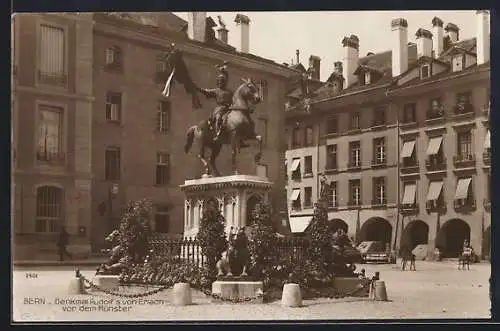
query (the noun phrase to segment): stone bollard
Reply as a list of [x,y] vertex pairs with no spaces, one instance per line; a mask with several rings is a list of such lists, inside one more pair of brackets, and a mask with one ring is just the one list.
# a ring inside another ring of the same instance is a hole
[[387,301],[388,299],[385,283],[384,281],[378,280],[376,280],[374,286],[374,299],[378,301]]
[[192,304],[192,298],[190,285],[187,283],[176,283],[173,288],[172,295],[172,304],[179,306],[183,306]]
[[289,307],[298,307],[302,306],[302,299],[300,287],[298,284],[290,283],[286,284],[284,284],[283,288],[281,304],[284,306]]
[[69,285],[68,290],[68,294],[71,295],[86,294],[83,278],[77,277],[71,279]]

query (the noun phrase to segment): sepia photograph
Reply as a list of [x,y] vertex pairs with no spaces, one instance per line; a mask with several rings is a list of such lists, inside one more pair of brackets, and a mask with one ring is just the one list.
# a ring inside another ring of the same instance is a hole
[[486,10],[444,10],[440,11],[152,12],[48,12],[16,13],[11,16],[11,196],[12,322],[105,322],[342,321],[472,319],[491,319],[491,266],[490,13]]

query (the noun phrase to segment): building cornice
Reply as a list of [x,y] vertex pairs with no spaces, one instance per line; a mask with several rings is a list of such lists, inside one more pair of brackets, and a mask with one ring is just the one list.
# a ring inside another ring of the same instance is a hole
[[277,64],[269,63],[227,52],[221,51],[207,47],[201,44],[199,45],[194,41],[176,36],[172,32],[172,36],[167,36],[167,33],[161,34],[157,31],[154,35],[145,31],[141,31],[132,27],[115,25],[111,20],[104,22],[97,20],[94,25],[94,32],[104,34],[113,35],[121,38],[149,44],[159,49],[166,51],[168,47],[172,42],[176,42],[176,48],[190,55],[195,55],[210,59],[223,59],[231,62],[232,65],[240,66],[244,68],[267,73],[286,78],[299,74],[300,72],[294,69]]

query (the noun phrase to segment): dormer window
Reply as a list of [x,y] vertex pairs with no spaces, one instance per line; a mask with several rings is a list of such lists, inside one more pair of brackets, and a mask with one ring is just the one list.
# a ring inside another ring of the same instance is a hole
[[429,64],[425,64],[421,66],[421,71],[420,73],[421,79],[425,79],[429,78],[431,74],[430,66]]
[[365,77],[364,81],[365,85],[369,85],[371,82],[371,76],[369,71],[366,71],[364,77]]
[[464,69],[465,65],[464,66],[465,61],[465,57],[463,54],[459,54],[459,55],[454,56],[452,60],[452,68],[453,72],[456,72],[461,71]]

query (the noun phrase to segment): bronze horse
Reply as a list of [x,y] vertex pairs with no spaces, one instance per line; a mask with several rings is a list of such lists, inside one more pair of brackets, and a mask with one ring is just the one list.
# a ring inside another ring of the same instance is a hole
[[[252,140],[257,141],[259,150],[255,157],[255,162],[259,162],[262,155],[262,136],[255,134],[255,126],[253,122],[250,118],[250,114],[253,110],[254,106],[260,102],[260,98],[258,89],[252,79],[242,79],[243,83],[236,90],[233,95],[233,102],[229,112],[225,117],[222,128],[222,133],[217,142],[213,140],[214,134],[210,127],[209,120],[204,120],[188,129],[186,136],[185,152],[188,153],[195,138],[200,141],[200,149],[197,156],[202,162],[204,166],[205,174],[213,173],[216,177],[220,175],[215,163],[223,145],[230,145],[232,150],[232,169],[233,173],[237,174],[237,169],[236,156],[240,149],[243,140]],[[210,147],[211,151],[209,162],[205,159],[205,149]]]

